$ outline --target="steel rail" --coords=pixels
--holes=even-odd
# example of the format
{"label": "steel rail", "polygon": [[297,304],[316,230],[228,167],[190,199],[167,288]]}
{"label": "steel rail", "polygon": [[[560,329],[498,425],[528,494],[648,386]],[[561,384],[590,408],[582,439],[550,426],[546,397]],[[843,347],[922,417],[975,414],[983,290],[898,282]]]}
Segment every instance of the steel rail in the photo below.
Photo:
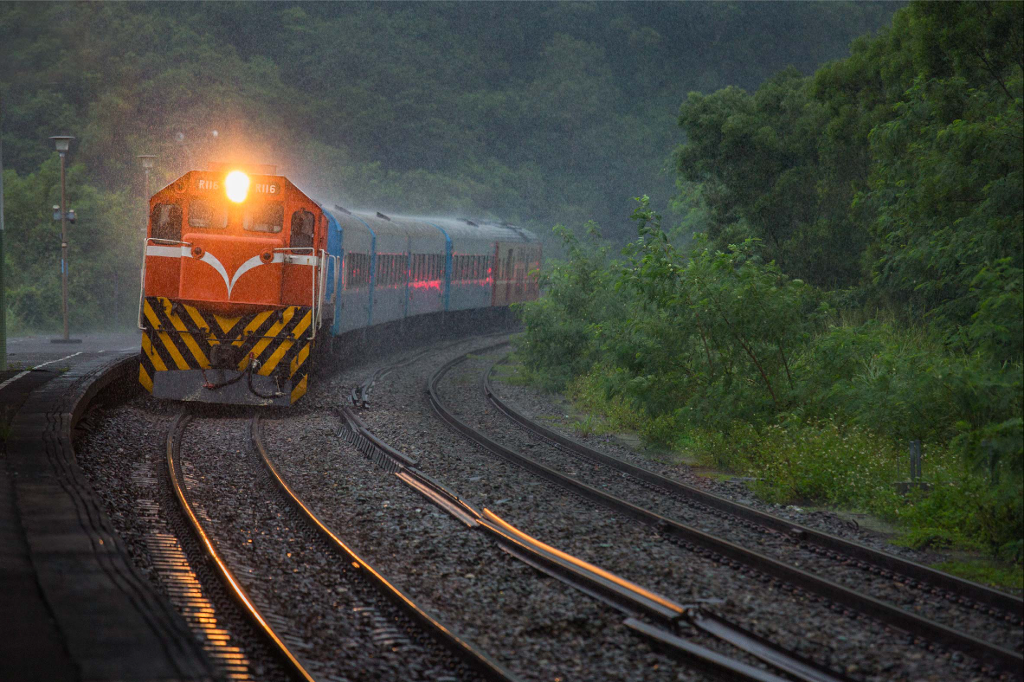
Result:
{"label": "steel rail", "polygon": [[[660,475],[592,448],[530,419],[495,394],[491,382],[495,362],[486,374],[484,388],[487,398],[505,415],[528,430],[572,452],[702,505],[743,519],[788,536],[802,543],[819,547],[828,552],[839,553],[861,562],[858,567],[865,568],[867,563],[877,566],[883,571],[888,571],[945,591],[946,598],[963,600],[967,599],[990,607],[989,614],[994,616],[996,609],[1005,614],[1005,620],[1024,624],[1024,601],[1020,598],[878,550],[774,516]],[[916,585],[922,590],[928,586]]]}
{"label": "steel rail", "polygon": [[[821,666],[754,633],[728,622],[720,616],[702,608],[699,604],[685,605],[673,601],[579,558],[565,553],[530,536],[488,509],[484,509],[481,524],[495,534],[501,536],[499,540],[509,553],[518,556],[514,548],[509,548],[509,543],[521,543],[534,555],[551,555],[578,569],[585,581],[585,586],[598,584],[604,580],[623,590],[631,599],[625,604],[628,615],[631,605],[645,607],[647,611],[653,610],[649,604],[667,609],[673,614],[668,625],[673,625],[684,620],[694,627],[736,647],[805,682],[851,682],[849,678]],[[704,648],[687,641],[687,646],[681,647],[686,655],[693,656],[697,654],[691,647]],[[532,565],[528,557],[519,557]]]}
{"label": "steel rail", "polygon": [[[685,620],[697,628],[805,682],[851,682],[848,678],[802,657],[706,611],[699,605],[681,605],[638,585],[550,546],[524,533],[486,508],[481,512],[417,468],[406,464],[407,456],[385,444],[386,450],[376,451],[381,442],[347,406],[341,412],[350,433],[349,441],[383,469],[398,476],[405,483],[468,527],[485,531],[509,554],[538,570],[626,614],[628,627],[650,638],[650,632],[660,633],[659,645],[671,649],[676,656],[684,658],[696,667],[730,679],[748,680],[752,682],[783,682],[782,678],[727,657],[677,636],[669,631],[645,624],[642,632],[630,623],[643,623],[634,617],[642,614],[672,629],[681,620]],[[382,458],[392,458],[390,464],[380,462]]]}
{"label": "steel rail", "polygon": [[[375,383],[390,373],[411,364],[427,354],[435,351],[435,348],[427,348],[419,351],[408,357],[395,363],[380,367],[358,385],[353,387],[349,399],[354,407],[365,409],[370,407],[369,396]],[[506,340],[485,347],[472,353],[490,350],[506,345],[510,342]],[[494,334],[483,334],[478,338],[486,338],[499,335],[505,336],[504,331]],[[461,340],[446,345],[445,348],[461,343],[465,340]]]}
{"label": "steel rail", "polygon": [[1024,678],[1024,657],[1019,653],[993,644],[958,631],[743,547],[655,513],[592,487],[495,442],[456,417],[439,397],[437,386],[444,375],[454,367],[467,359],[467,354],[446,362],[428,379],[427,390],[432,407],[441,419],[458,432],[495,454],[590,501],[632,518],[679,542],[688,549],[716,554],[735,567],[743,564],[791,586],[810,591],[835,603],[862,613],[916,637],[923,637],[938,645],[958,650],[988,665]]}
{"label": "steel rail", "polygon": [[516,682],[517,678],[499,664],[449,628],[413,601],[364,560],[334,532],[308,507],[288,484],[271,458],[263,441],[261,417],[256,413],[250,423],[250,437],[264,467],[287,502],[330,548],[346,562],[364,576],[395,606],[423,628],[426,633],[448,650],[451,654],[484,679],[500,682]]}
{"label": "steel rail", "polygon": [[539,570],[631,615],[645,615],[667,625],[674,623],[683,613],[685,609],[644,590],[638,586],[608,574],[531,539],[502,521],[486,508],[483,513],[416,467],[414,461],[382,441],[366,427],[349,408],[341,409],[349,432],[348,440],[384,471],[396,474],[399,479],[468,527],[487,530],[506,551]]}
{"label": "steel rail", "polygon": [[306,682],[317,682],[259,611],[232,572],[223,558],[195,512],[186,488],[180,460],[181,437],[190,419],[183,411],[174,420],[168,433],[167,448],[167,464],[170,481],[181,510],[207,558],[213,566],[229,596],[234,600],[254,628],[265,641],[269,648],[289,671]]}
{"label": "steel rail", "polygon": [[770,682],[786,680],[790,678],[781,678],[741,662],[735,661],[713,651],[704,648],[674,634],[633,618],[627,618],[624,622],[625,626],[650,640],[656,647],[664,650],[674,656],[693,664],[703,671],[729,679],[746,679]]}

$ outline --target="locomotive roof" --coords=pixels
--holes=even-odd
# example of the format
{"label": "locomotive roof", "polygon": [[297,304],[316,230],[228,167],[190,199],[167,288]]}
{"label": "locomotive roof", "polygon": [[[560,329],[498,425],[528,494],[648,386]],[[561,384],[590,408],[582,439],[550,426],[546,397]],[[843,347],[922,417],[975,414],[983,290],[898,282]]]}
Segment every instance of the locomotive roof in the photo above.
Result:
{"label": "locomotive roof", "polygon": [[530,243],[539,241],[534,234],[524,229],[510,224],[487,221],[473,221],[466,219],[439,218],[415,216],[406,216],[346,210],[336,207],[332,209],[324,208],[343,226],[366,223],[374,230],[387,233],[399,230],[408,233],[434,233],[438,227],[442,229],[453,239],[462,238],[525,242]]}

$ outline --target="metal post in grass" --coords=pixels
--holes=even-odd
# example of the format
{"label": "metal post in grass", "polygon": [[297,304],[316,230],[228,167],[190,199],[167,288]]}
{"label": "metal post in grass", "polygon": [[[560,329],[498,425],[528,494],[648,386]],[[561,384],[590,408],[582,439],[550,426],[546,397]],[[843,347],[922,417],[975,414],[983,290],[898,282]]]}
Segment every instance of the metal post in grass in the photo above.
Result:
{"label": "metal post in grass", "polygon": [[995,486],[999,484],[998,455],[995,447],[991,440],[987,439],[981,442],[981,446],[986,455],[986,458],[989,469],[990,481],[990,485]]}
{"label": "metal post in grass", "polygon": [[919,484],[922,476],[921,469],[921,440],[912,440],[910,443],[910,479],[912,483]]}
{"label": "metal post in grass", "polygon": [[[914,439],[909,442],[909,480],[905,481],[898,481],[895,485],[897,492],[902,495],[906,495],[915,490],[928,491],[931,486],[923,481],[922,452],[922,441]],[[897,476],[899,476],[899,460],[897,460]]]}
{"label": "metal post in grass", "polygon": [[143,154],[137,156],[141,163],[144,170],[145,177],[144,182],[144,197],[146,205],[146,213],[148,216],[148,208],[150,196],[149,194],[150,174],[151,169],[154,167],[156,155]]}

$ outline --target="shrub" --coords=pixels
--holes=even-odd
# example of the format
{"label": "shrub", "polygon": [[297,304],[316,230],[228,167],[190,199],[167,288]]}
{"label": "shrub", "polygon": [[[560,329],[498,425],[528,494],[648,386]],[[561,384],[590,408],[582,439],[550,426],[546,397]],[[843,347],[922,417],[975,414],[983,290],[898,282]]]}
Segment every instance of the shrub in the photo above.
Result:
{"label": "shrub", "polygon": [[844,427],[832,419],[823,422],[765,427],[757,437],[742,439],[748,450],[748,473],[757,477],[752,487],[760,497],[776,504],[827,505],[871,514],[899,523],[902,530],[900,542],[912,547],[983,549],[1019,562],[1022,558],[1020,537],[1024,532],[1024,507],[1016,481],[993,486],[987,477],[972,470],[970,462],[955,448],[936,446],[925,449],[922,461],[923,475],[931,488],[899,496],[894,484],[908,478],[906,454],[893,446],[890,440],[860,426]]}
{"label": "shrub", "polygon": [[[583,425],[588,432],[633,430],[651,445],[691,451],[704,463],[755,477],[756,494],[779,504],[824,504],[872,513],[901,523],[906,544],[984,548],[1020,560],[1024,546],[1024,509],[1021,479],[1024,469],[1024,361],[1005,358],[1019,349],[1006,333],[1017,328],[1000,323],[1019,298],[1020,286],[987,295],[973,326],[958,336],[937,323],[908,324],[904,315],[877,319],[860,297],[843,294],[824,295],[761,259],[759,242],[751,239],[716,252],[699,236],[685,253],[670,242],[644,197],[634,214],[639,236],[615,263],[593,237],[586,243],[559,227],[569,258],[554,264],[545,280],[546,296],[518,309],[525,328],[516,349],[533,381],[551,390],[565,387],[578,408],[598,416]],[[931,493],[900,497],[893,484],[906,478],[906,443],[916,438],[925,444],[925,478],[932,486]],[[865,306],[833,311],[826,301]],[[995,283],[978,283],[995,292]]]}
{"label": "shrub", "polygon": [[895,451],[875,435],[860,427],[842,428],[833,420],[790,427],[772,426],[764,429],[754,444],[750,473],[758,477],[753,489],[764,499],[780,504],[821,504],[877,511],[880,504],[887,504],[896,478],[898,458]]}
{"label": "shrub", "polygon": [[595,338],[603,321],[618,314],[619,297],[612,285],[612,278],[607,263],[607,248],[598,243],[598,226],[588,222],[586,229],[587,239],[581,239],[562,225],[553,229],[562,239],[567,256],[566,260],[549,262],[548,272],[540,277],[545,296],[536,301],[514,307],[523,327],[523,333],[515,338],[517,358],[545,390],[562,390],[572,378],[586,373],[597,359]]}

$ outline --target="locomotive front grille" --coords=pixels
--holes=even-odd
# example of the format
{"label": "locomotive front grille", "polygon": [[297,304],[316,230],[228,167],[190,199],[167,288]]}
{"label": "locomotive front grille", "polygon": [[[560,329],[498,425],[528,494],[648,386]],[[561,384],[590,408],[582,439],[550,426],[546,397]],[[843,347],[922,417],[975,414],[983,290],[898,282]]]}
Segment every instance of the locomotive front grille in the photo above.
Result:
{"label": "locomotive front grille", "polygon": [[[155,382],[161,384],[157,397],[218,402],[249,402],[267,405],[267,391],[276,387],[279,393],[285,388],[287,395],[277,396],[273,404],[290,404],[303,395],[307,386],[308,368],[307,363],[311,349],[312,311],[309,307],[291,306],[234,317],[223,316],[162,297],[145,297],[143,308],[145,325],[140,360],[139,381],[152,394]],[[159,372],[187,372],[169,383],[170,376],[157,378]],[[252,373],[252,377],[241,377],[245,373]],[[241,385],[227,391],[236,382]],[[273,382],[258,377],[273,378]]]}

